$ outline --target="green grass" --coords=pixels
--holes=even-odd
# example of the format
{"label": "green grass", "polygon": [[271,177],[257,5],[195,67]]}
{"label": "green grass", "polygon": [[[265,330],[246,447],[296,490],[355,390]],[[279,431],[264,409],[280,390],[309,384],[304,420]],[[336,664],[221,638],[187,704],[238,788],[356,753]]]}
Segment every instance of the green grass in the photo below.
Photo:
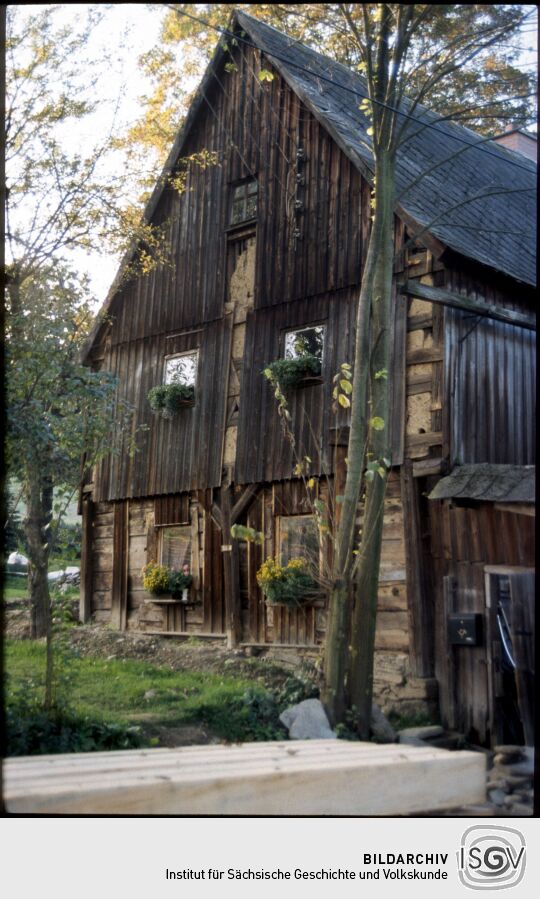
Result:
{"label": "green grass", "polygon": [[13,575],[6,575],[4,581],[4,587],[3,594],[5,600],[25,599],[27,595],[27,578]]}
{"label": "green grass", "polygon": [[[139,661],[83,657],[72,659],[69,664],[69,707],[76,714],[93,720],[125,725],[149,724],[174,726],[197,723],[207,724],[217,736],[230,741],[282,738],[284,734],[277,725],[278,709],[274,698],[261,687],[253,686],[253,680],[200,672],[176,672]],[[5,668],[8,675],[7,704],[20,688],[28,695],[42,696],[43,691],[45,660],[45,646],[39,642],[7,640],[5,644]],[[153,691],[155,695],[145,699],[147,691]]]}

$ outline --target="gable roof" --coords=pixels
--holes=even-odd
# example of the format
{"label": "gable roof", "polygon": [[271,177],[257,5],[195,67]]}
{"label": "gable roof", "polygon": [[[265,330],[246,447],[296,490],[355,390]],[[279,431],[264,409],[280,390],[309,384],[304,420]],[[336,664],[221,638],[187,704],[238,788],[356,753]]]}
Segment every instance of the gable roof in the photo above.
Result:
{"label": "gable roof", "polygon": [[[536,165],[489,140],[470,148],[483,138],[456,122],[443,121],[435,114],[418,105],[413,117],[434,127],[424,127],[412,121],[405,142],[397,154],[396,193],[398,197],[415,178],[431,170],[404,195],[400,205],[403,211],[447,246],[463,255],[529,284],[535,284],[536,208],[534,193],[536,182]],[[237,21],[259,48],[265,52],[282,76],[328,130],[351,160],[369,177],[374,169],[367,131],[370,122],[358,107],[367,92],[364,78],[343,65],[325,57],[243,12],[236,12]]]}
{"label": "gable roof", "polygon": [[[452,122],[439,121],[439,117],[419,105],[413,114],[422,122],[435,127],[423,127],[412,122],[412,134],[397,155],[396,192],[398,197],[420,174],[425,176],[409,189],[396,209],[416,234],[423,229],[448,247],[463,255],[528,284],[535,284],[536,206],[533,193],[536,183],[536,164],[493,142],[484,140],[479,147],[468,147],[482,139],[471,130]],[[364,78],[343,65],[324,56],[242,11],[234,11],[229,29],[241,29],[270,60],[280,74],[368,181],[373,179],[373,162],[368,133],[369,119],[358,109],[361,99],[367,92]],[[150,222],[199,112],[215,71],[226,56],[220,39],[143,214],[143,221]],[[86,358],[136,250],[134,243],[126,253],[82,352],[82,359]]]}

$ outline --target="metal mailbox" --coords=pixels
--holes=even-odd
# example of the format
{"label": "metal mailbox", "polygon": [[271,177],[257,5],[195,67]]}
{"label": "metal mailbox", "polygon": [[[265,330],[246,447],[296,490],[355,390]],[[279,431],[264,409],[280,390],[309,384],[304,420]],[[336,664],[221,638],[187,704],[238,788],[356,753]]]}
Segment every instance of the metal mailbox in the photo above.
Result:
{"label": "metal mailbox", "polygon": [[452,613],[448,615],[448,630],[449,640],[451,645],[465,645],[476,646],[481,644],[482,636],[482,617],[481,613]]}

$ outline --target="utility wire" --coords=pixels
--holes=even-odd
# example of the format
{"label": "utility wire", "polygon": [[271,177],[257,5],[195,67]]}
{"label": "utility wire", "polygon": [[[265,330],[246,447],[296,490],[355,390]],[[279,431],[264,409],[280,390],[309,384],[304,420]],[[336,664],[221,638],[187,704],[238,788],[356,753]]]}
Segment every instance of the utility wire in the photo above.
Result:
{"label": "utility wire", "polygon": [[[418,117],[407,113],[385,102],[370,98],[367,94],[341,84],[337,84],[334,80],[319,73],[314,72],[304,66],[278,54],[271,50],[262,50],[266,55],[274,58],[307,74],[311,77],[326,82],[339,89],[352,94],[363,99],[367,99],[372,103],[394,112],[421,125],[425,128],[429,128],[442,134],[451,139],[464,144],[494,158],[501,161],[501,156],[483,147],[479,147],[473,142],[454,134],[450,134],[436,125],[425,121]],[[221,28],[177,8],[170,4],[163,4],[168,8],[180,15],[188,18],[223,35],[233,38],[252,47],[252,42],[227,29]],[[523,170],[531,174],[530,168],[510,159],[505,159],[506,164]],[[437,114],[430,110],[426,109],[426,113]],[[355,73],[343,66],[351,75]]]}

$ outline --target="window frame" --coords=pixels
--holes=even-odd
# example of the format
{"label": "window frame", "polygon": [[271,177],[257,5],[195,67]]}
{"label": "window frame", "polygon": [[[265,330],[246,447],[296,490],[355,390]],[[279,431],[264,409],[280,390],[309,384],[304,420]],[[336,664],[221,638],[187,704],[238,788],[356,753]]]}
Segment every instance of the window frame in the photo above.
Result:
{"label": "window frame", "polygon": [[321,575],[323,571],[323,566],[324,562],[323,555],[324,549],[321,545],[318,533],[317,518],[314,512],[306,513],[302,512],[297,514],[279,514],[275,516],[276,522],[275,526],[276,542],[276,556],[281,565],[286,565],[289,560],[285,563],[283,560],[281,544],[282,544],[282,520],[303,519],[311,519],[314,524],[318,550],[318,559],[317,574]]}
{"label": "window frame", "polygon": [[[163,565],[167,564],[164,560],[164,556],[163,552],[164,548],[164,539],[166,531],[177,530],[186,530],[189,534],[189,562],[190,572],[192,571],[193,565],[193,551],[191,529],[191,524],[175,524],[173,525],[162,525],[158,526],[158,550],[157,554],[158,558],[158,564]],[[182,570],[181,569],[173,569],[175,570]]]}
{"label": "window frame", "polygon": [[[324,367],[327,348],[327,341],[326,337],[327,331],[327,322],[316,322],[305,325],[283,328],[281,339],[281,358],[287,359],[286,352],[286,339],[289,334],[298,333],[304,331],[310,330],[321,327],[323,331],[323,340],[321,358],[321,378]],[[301,356],[292,358],[302,358]]]}
{"label": "window frame", "polygon": [[[199,347],[193,349],[171,354],[168,354],[163,357],[163,368],[162,383],[167,386],[172,383],[180,383],[185,385],[183,386],[193,386],[195,396],[197,392],[199,374]],[[172,359],[182,358],[186,356],[195,356],[195,377],[193,385],[188,384],[184,384],[184,382],[167,381],[167,363]]]}
{"label": "window frame", "polygon": [[[243,179],[235,182],[230,185],[230,190],[228,210],[228,221],[227,230],[239,228],[254,224],[258,221],[259,203],[259,186],[256,176]],[[251,183],[255,185],[256,189],[254,193],[257,203],[255,215],[248,218],[243,218],[237,221],[233,221],[233,210],[236,198],[236,191],[242,188],[244,189],[243,202],[243,211],[245,214],[248,200],[248,188]]]}

